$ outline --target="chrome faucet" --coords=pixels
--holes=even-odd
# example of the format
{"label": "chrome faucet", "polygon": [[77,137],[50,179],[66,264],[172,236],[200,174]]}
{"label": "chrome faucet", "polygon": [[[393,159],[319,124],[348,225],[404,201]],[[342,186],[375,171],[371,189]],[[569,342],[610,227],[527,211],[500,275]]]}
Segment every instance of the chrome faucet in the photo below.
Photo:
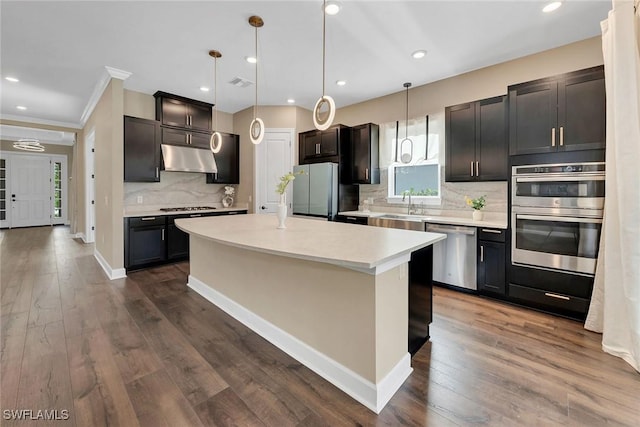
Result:
{"label": "chrome faucet", "polygon": [[411,192],[409,192],[408,195],[408,207],[407,214],[410,215],[414,213],[415,213],[413,207],[411,199]]}

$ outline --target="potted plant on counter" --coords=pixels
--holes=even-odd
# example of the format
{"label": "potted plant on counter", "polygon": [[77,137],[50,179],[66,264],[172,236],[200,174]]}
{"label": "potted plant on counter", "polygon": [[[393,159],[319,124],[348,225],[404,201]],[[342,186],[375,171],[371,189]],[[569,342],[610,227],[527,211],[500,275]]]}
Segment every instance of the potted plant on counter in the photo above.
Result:
{"label": "potted plant on counter", "polygon": [[467,205],[473,208],[473,212],[472,217],[474,221],[479,221],[483,219],[483,214],[482,210],[486,204],[486,199],[485,201],[486,194],[477,198],[472,199],[465,195],[465,200]]}

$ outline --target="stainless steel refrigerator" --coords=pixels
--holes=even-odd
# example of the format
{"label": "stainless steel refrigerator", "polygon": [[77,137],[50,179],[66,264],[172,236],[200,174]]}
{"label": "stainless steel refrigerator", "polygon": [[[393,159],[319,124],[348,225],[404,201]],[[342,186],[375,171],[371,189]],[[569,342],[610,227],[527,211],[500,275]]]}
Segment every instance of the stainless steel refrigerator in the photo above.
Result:
{"label": "stainless steel refrigerator", "polygon": [[293,214],[321,217],[332,219],[338,212],[338,163],[317,163],[294,166],[294,173],[298,173],[302,170],[304,173],[296,176],[293,182]]}

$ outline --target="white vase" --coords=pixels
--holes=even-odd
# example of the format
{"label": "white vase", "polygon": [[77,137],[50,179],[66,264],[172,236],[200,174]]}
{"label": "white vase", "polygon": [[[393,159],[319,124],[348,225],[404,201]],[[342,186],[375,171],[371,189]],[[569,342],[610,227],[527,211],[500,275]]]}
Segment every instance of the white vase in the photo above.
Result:
{"label": "white vase", "polygon": [[476,221],[481,221],[483,218],[483,212],[480,210],[475,210],[474,208],[472,215],[473,220]]}
{"label": "white vase", "polygon": [[285,229],[286,227],[285,223],[287,216],[286,193],[280,195],[280,199],[277,208],[277,214],[278,224],[277,229]]}
{"label": "white vase", "polygon": [[225,195],[222,200],[222,203],[225,208],[231,207],[233,205],[234,199],[231,195]]}

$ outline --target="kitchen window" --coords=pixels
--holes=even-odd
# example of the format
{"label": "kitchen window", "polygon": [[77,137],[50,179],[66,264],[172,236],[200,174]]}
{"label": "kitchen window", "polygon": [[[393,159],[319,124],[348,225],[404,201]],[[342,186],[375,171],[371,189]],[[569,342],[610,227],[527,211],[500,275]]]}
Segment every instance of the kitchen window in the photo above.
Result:
{"label": "kitchen window", "polygon": [[[409,121],[408,133],[405,129],[404,123],[400,122],[387,123],[381,126],[381,134],[383,142],[381,148],[381,159],[388,159],[387,169],[388,173],[388,187],[387,202],[392,203],[403,203],[404,194],[411,193],[412,202],[422,203],[430,205],[439,205],[441,201],[439,147],[439,134],[429,132],[429,126],[433,121],[426,117]],[[412,160],[408,163],[404,163],[400,160],[403,154],[411,153],[412,150]],[[407,142],[402,143],[406,134],[413,143],[413,147]]]}

